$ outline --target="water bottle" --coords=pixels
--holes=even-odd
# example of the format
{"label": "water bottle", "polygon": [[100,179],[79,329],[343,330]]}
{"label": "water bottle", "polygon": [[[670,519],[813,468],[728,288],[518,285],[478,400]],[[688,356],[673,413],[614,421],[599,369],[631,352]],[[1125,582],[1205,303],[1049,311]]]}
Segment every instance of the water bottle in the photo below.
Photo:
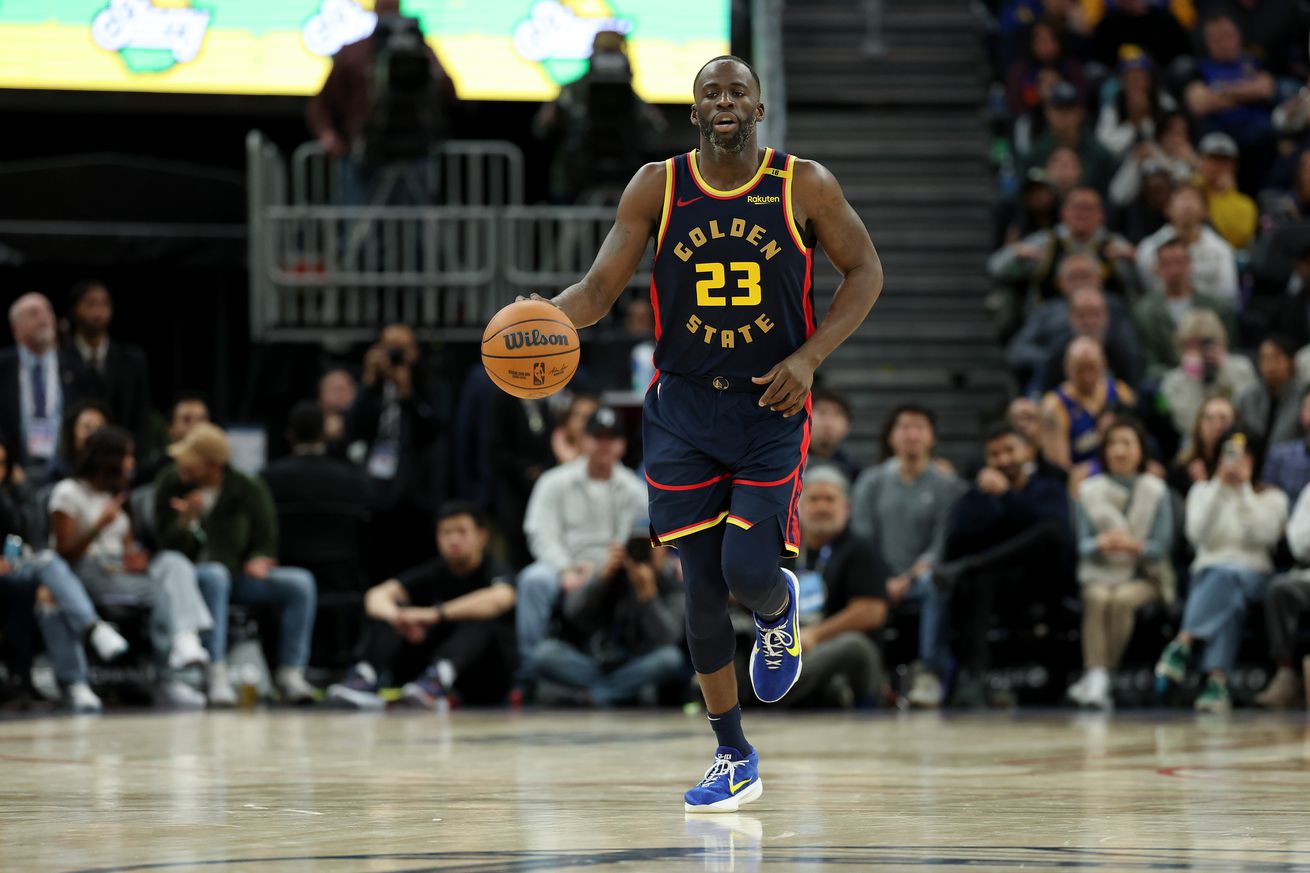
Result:
{"label": "water bottle", "polygon": [[644,341],[634,346],[630,354],[631,390],[638,394],[644,394],[653,379],[655,370],[653,361],[654,349],[654,342]]}
{"label": "water bottle", "polygon": [[15,571],[19,568],[23,555],[23,541],[21,537],[15,534],[10,534],[5,537],[4,556],[11,568],[11,572]]}

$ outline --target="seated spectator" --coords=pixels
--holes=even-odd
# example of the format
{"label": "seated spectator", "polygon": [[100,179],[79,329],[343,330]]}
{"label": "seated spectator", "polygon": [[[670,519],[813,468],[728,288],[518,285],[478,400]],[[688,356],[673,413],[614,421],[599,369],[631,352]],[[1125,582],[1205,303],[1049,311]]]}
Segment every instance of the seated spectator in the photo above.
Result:
{"label": "seated spectator", "polygon": [[1310,149],[1306,149],[1297,156],[1290,189],[1276,200],[1269,209],[1265,219],[1271,224],[1275,225],[1287,222],[1304,221],[1310,218]]}
{"label": "seated spectator", "polygon": [[1253,242],[1257,230],[1258,210],[1254,201],[1238,189],[1236,174],[1238,148],[1232,138],[1224,133],[1211,133],[1203,137],[1198,147],[1202,158],[1198,184],[1206,195],[1210,222],[1218,234],[1237,250],[1244,249]]}
{"label": "seated spectator", "polygon": [[79,365],[79,378],[86,392],[103,400],[109,408],[108,419],[127,429],[133,436],[140,461],[152,459],[158,452],[151,423],[152,410],[148,364],[144,349],[109,337],[109,331],[114,315],[113,300],[106,285],[98,280],[85,280],[74,286],[69,296],[70,324],[72,335],[67,348],[76,354],[72,359]]}
{"label": "seated spectator", "polygon": [[1044,604],[1050,611],[1064,594],[1071,574],[1071,532],[1068,494],[1059,482],[1033,474],[1034,448],[1017,432],[1004,423],[989,429],[984,438],[986,463],[973,485],[957,502],[948,524],[943,563],[936,576],[952,600],[951,620],[959,634],[962,672],[955,698],[958,704],[972,706],[984,704],[983,674],[988,663],[988,634],[994,622],[993,608],[1000,599],[1007,604]]}
{"label": "seated spectator", "polygon": [[1128,152],[1110,184],[1109,195],[1111,204],[1117,207],[1124,207],[1136,201],[1149,175],[1161,172],[1169,182],[1169,187],[1189,180],[1200,170],[1201,160],[1193,147],[1188,117],[1180,111],[1164,116],[1155,141],[1137,143]]}
{"label": "seated spectator", "polygon": [[541,476],[556,464],[551,439],[554,429],[554,419],[547,400],[521,400],[493,387],[486,431],[494,479],[494,502],[498,532],[506,540],[508,562],[516,569],[531,563],[535,556],[529,545],[524,523],[530,497]]}
{"label": "seated spectator", "polygon": [[1300,400],[1305,387],[1296,373],[1295,360],[1296,350],[1285,337],[1275,334],[1269,336],[1260,344],[1258,356],[1259,381],[1247,387],[1236,396],[1235,404],[1242,424],[1264,442],[1274,444],[1298,438],[1304,434],[1300,421]]}
{"label": "seated spectator", "polygon": [[64,409],[78,400],[83,393],[74,353],[58,349],[54,312],[48,299],[37,292],[21,295],[10,307],[9,317],[16,347],[0,351],[0,432],[15,435],[12,462],[21,478],[38,485],[46,482],[48,467],[56,458],[58,433]]}
{"label": "seated spectator", "polygon": [[[1175,431],[1180,435],[1190,434],[1203,404],[1207,398],[1218,396],[1233,399],[1257,383],[1257,376],[1251,362],[1242,355],[1228,353],[1228,335],[1220,318],[1211,311],[1199,309],[1185,316],[1177,328],[1176,337],[1179,365],[1165,373],[1160,386],[1160,397],[1171,418]],[[1186,440],[1183,444],[1184,452],[1190,446]]]}
{"label": "seated spectator", "polygon": [[500,702],[509,691],[514,678],[515,656],[513,609],[516,598],[510,574],[487,554],[488,521],[483,511],[471,503],[453,502],[441,506],[436,530],[437,558],[369,589],[364,601],[369,622],[359,648],[360,658],[344,681],[328,687],[328,699],[359,709],[382,710],[385,705],[377,690],[402,682],[405,701],[430,709],[443,709],[452,695],[475,702]]}
{"label": "seated spectator", "polygon": [[1184,447],[1169,467],[1166,480],[1177,495],[1185,498],[1193,485],[1210,479],[1217,468],[1222,436],[1237,423],[1237,413],[1230,398],[1223,395],[1215,395],[1203,401],[1191,427],[1187,431]]}
{"label": "seated spectator", "polygon": [[1232,335],[1236,330],[1230,303],[1218,297],[1197,291],[1193,284],[1190,253],[1183,241],[1175,237],[1165,240],[1152,253],[1153,269],[1159,288],[1143,295],[1133,307],[1133,320],[1146,357],[1148,377],[1158,378],[1180,364],[1176,335],[1179,327],[1189,314],[1198,311],[1209,311],[1220,319],[1227,335]]}
{"label": "seated spectator", "polygon": [[[884,680],[877,635],[887,620],[888,606],[885,585],[889,572],[870,541],[852,532],[849,482],[835,467],[818,467],[807,472],[799,504],[802,541],[795,568],[799,583],[800,640],[807,667],[786,699],[794,705],[829,702],[850,693],[850,702],[858,706],[872,706]],[[832,694],[834,681],[842,688],[840,693]]]}
{"label": "seated spectator", "polygon": [[1039,232],[993,253],[988,262],[988,273],[995,279],[1008,282],[1024,282],[1027,291],[1040,303],[1055,298],[1059,293],[1057,282],[1058,269],[1064,259],[1074,254],[1088,254],[1100,264],[1105,290],[1128,297],[1135,280],[1132,263],[1133,249],[1123,238],[1106,230],[1104,224],[1105,218],[1099,195],[1091,188],[1076,188],[1068,195],[1061,209],[1061,222],[1054,230]]}
{"label": "seated spectator", "polygon": [[339,368],[328,371],[320,378],[318,388],[318,405],[324,417],[324,431],[328,444],[333,450],[332,454],[344,454],[345,426],[346,417],[357,396],[357,384],[350,372],[344,369]]}
{"label": "seated spectator", "polygon": [[1191,285],[1197,292],[1225,301],[1230,310],[1238,308],[1241,302],[1234,249],[1226,241],[1206,225],[1207,205],[1204,193],[1193,185],[1181,185],[1172,192],[1167,208],[1168,224],[1141,242],[1137,249],[1137,266],[1142,283],[1148,292],[1163,291],[1163,282],[1156,270],[1157,250],[1168,240],[1178,240],[1186,246],[1189,256]]}
{"label": "seated spectator", "polygon": [[1118,61],[1124,46],[1138,46],[1159,66],[1169,66],[1177,57],[1190,53],[1190,42],[1182,26],[1169,10],[1144,0],[1115,0],[1096,26],[1092,36],[1094,57],[1099,63],[1112,68]]}
{"label": "seated spectator", "polygon": [[1276,82],[1257,59],[1244,53],[1241,34],[1231,17],[1217,15],[1206,20],[1203,31],[1206,55],[1198,64],[1199,78],[1187,86],[1184,96],[1187,108],[1208,130],[1229,135],[1242,151],[1242,187],[1247,190],[1258,190],[1275,156],[1275,133],[1272,122],[1273,101],[1276,95]]}
{"label": "seated spectator", "polygon": [[[646,488],[636,475],[620,463],[627,446],[617,414],[607,406],[596,410],[588,424],[583,457],[542,474],[529,502],[523,527],[535,561],[518,576],[517,637],[524,678],[535,679],[537,651],[547,636],[553,614],[560,601],[582,593],[591,583],[626,590],[633,580],[615,580],[625,568],[623,547],[646,512]],[[590,604],[601,588],[594,588],[573,600],[579,604]],[[649,581],[643,572],[636,585]]]}
{"label": "seated spectator", "polygon": [[1093,132],[1085,126],[1086,110],[1082,98],[1075,87],[1067,82],[1060,82],[1049,90],[1044,105],[1045,132],[1027,149],[1024,161],[1019,169],[1022,178],[1030,168],[1044,165],[1053,149],[1062,146],[1073,149],[1080,159],[1083,170],[1083,183],[1098,192],[1105,192],[1117,165],[1115,158],[1099,142]]}
{"label": "seated spectator", "polygon": [[94,601],[127,597],[144,604],[151,611],[150,630],[151,642],[159,663],[161,680],[158,693],[162,703],[183,707],[204,707],[205,697],[177,678],[183,668],[209,663],[209,655],[201,644],[200,635],[215,626],[192,563],[176,551],[165,551],[152,556],[137,546],[124,505],[134,466],[132,438],[126,431],[110,425],[90,436],[73,476],[56,484],[49,501],[50,526],[55,552],[74,569]]}
{"label": "seated spectator", "polygon": [[278,661],[275,681],[286,702],[300,703],[312,700],[316,690],[306,682],[303,671],[309,656],[315,614],[316,592],[314,577],[302,568],[279,566],[276,556],[278,537],[277,520],[270,494],[262,482],[236,471],[229,464],[231,450],[227,435],[218,427],[208,423],[195,425],[184,439],[168,447],[176,465],[162,472],[155,483],[155,510],[159,543],[197,562],[196,573],[209,593],[214,627],[207,644],[212,658],[209,676],[209,701],[216,706],[234,705],[235,697],[226,668],[228,603],[271,608],[280,614]]}
{"label": "seated spectator", "polygon": [[[183,391],[178,394],[174,401],[166,432],[167,443],[171,445],[181,441],[196,425],[209,423],[211,419],[207,398],[198,392],[192,391]],[[172,458],[166,454],[153,464],[145,466],[138,474],[134,481],[137,485],[154,482],[158,475],[173,464]]]}
{"label": "seated spectator", "polygon": [[1303,677],[1296,658],[1298,631],[1301,616],[1310,608],[1310,543],[1310,491],[1302,490],[1299,497],[1294,498],[1295,505],[1286,529],[1286,540],[1298,566],[1290,572],[1278,575],[1273,579],[1264,602],[1264,608],[1270,656],[1276,666],[1276,672],[1264,690],[1254,698],[1259,706],[1270,708],[1289,708],[1300,703],[1304,696]]}
{"label": "seated spectator", "polygon": [[1133,632],[1136,610],[1152,600],[1171,599],[1172,570],[1167,564],[1171,552],[1174,528],[1171,499],[1164,481],[1146,472],[1149,460],[1144,429],[1132,418],[1117,418],[1107,429],[1101,448],[1100,465],[1102,473],[1081,482],[1076,509],[1076,542],[1083,611],[1081,640],[1085,673],[1068,691],[1069,697],[1082,706],[1104,709],[1112,706],[1110,672],[1116,669]]}
{"label": "seated spectator", "polygon": [[59,433],[59,451],[49,468],[48,481],[57,482],[72,475],[89,436],[110,423],[111,415],[106,402],[93,397],[88,397],[73,404],[64,416]]}
{"label": "seated spectator", "polygon": [[1287,493],[1290,502],[1295,504],[1305,487],[1310,481],[1310,386],[1302,389],[1300,397],[1299,416],[1302,437],[1295,439],[1277,442],[1270,447],[1260,476],[1260,480]]}
{"label": "seated spectator", "polygon": [[1065,381],[1043,397],[1042,410],[1044,424],[1042,454],[1050,464],[1070,472],[1083,465],[1091,475],[1100,472],[1098,464],[1102,436],[1099,422],[1101,416],[1121,405],[1131,408],[1137,400],[1131,388],[1108,371],[1104,354],[1100,346],[1089,338],[1081,337],[1070,343],[1065,358]]}
{"label": "seated spectator", "polygon": [[1125,202],[1119,203],[1115,191],[1115,183],[1111,185],[1111,200],[1116,203],[1111,224],[1112,229],[1120,233],[1132,244],[1137,244],[1166,225],[1167,221],[1166,210],[1175,183],[1167,165],[1153,159],[1144,159],[1139,168],[1136,164],[1136,154],[1142,149],[1135,149],[1133,154],[1126,159],[1115,179],[1120,180],[1126,168],[1132,168],[1133,177],[1133,195]]}
{"label": "seated spectator", "polygon": [[1129,45],[1120,50],[1118,68],[1118,88],[1114,99],[1103,103],[1097,125],[1097,135],[1100,142],[1116,159],[1122,160],[1132,147],[1140,143],[1154,143],[1166,114],[1177,110],[1177,103],[1156,81],[1154,63],[1139,47]]}
{"label": "seated spectator", "polygon": [[421,354],[416,335],[409,326],[394,323],[382,329],[379,339],[366,353],[361,387],[346,419],[346,439],[352,459],[362,463],[373,484],[379,501],[372,528],[372,549],[377,577],[389,578],[402,569],[430,558],[430,540],[442,466],[437,449],[441,428],[441,405],[435,380]]}
{"label": "seated spectator", "polygon": [[1206,643],[1200,666],[1207,675],[1206,685],[1194,704],[1198,711],[1225,712],[1232,706],[1226,680],[1237,656],[1247,605],[1262,599],[1273,567],[1272,559],[1288,516],[1288,499],[1282,491],[1254,481],[1254,472],[1260,468],[1260,442],[1255,434],[1238,426],[1224,435],[1218,468],[1212,479],[1193,485],[1186,502],[1185,533],[1196,552],[1181,631],[1162,653],[1154,671],[1160,679],[1182,684],[1187,677],[1194,641]]}
{"label": "seated spectator", "polygon": [[557,464],[565,464],[577,459],[582,453],[582,447],[586,434],[586,426],[591,417],[599,407],[599,402],[594,396],[587,394],[577,394],[570,401],[562,423],[553,430],[551,438],[551,446]]}
{"label": "seated spectator", "polygon": [[1100,349],[1112,373],[1127,384],[1136,384],[1142,372],[1142,354],[1129,319],[1125,316],[1116,324],[1111,320],[1107,297],[1095,288],[1086,287],[1076,289],[1069,297],[1067,328],[1040,369],[1036,372],[1029,387],[1030,394],[1054,390],[1065,379],[1065,362],[1068,350],[1075,341],[1084,338],[1093,341]]}
{"label": "seated spectator", "polygon": [[838,393],[822,389],[815,389],[811,395],[811,439],[808,462],[810,466],[826,464],[834,466],[850,481],[858,477],[862,468],[860,463],[850,455],[843,445],[850,431],[851,423],[851,409],[847,400]]}
{"label": "seated spectator", "polygon": [[[1083,175],[1083,168],[1078,153],[1072,148],[1065,146],[1059,146],[1051,151],[1042,170],[1053,189],[1057,199],[1057,207],[1073,189],[1080,185]],[[1058,212],[1053,216],[1058,220]],[[1049,226],[1055,226],[1053,220]]]}
{"label": "seated spectator", "polygon": [[1073,86],[1081,98],[1085,94],[1086,86],[1081,63],[1067,52],[1061,35],[1053,23],[1047,20],[1034,21],[1028,32],[1027,55],[1010,66],[1006,80],[1006,95],[1010,116],[1018,118],[1038,109],[1058,83],[1067,82]]}
{"label": "seated spectator", "polygon": [[855,535],[873,545],[877,558],[886,570],[886,600],[895,607],[911,603],[920,603],[919,662],[915,665],[910,700],[914,706],[940,707],[944,691],[941,681],[950,665],[946,638],[942,637],[945,602],[941,588],[933,581],[933,570],[941,564],[947,525],[952,509],[964,487],[958,478],[941,470],[931,462],[935,441],[935,418],[928,409],[905,404],[893,411],[888,421],[888,439],[894,456],[861,474],[854,490],[851,529]]}

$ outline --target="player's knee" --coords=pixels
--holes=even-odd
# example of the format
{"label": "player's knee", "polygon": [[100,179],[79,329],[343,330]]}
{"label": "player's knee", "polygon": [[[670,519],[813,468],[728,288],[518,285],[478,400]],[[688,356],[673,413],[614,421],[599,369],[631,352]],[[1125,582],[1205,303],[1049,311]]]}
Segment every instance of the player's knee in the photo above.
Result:
{"label": "player's knee", "polygon": [[770,614],[782,608],[786,598],[786,588],[780,572],[778,554],[773,553],[742,555],[731,558],[725,555],[723,571],[728,588],[736,600],[753,611]]}

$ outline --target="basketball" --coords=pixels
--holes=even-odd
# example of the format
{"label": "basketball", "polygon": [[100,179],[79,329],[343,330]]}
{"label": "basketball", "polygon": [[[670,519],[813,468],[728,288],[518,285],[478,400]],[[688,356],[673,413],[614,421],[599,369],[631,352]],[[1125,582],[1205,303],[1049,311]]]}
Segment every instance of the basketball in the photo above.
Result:
{"label": "basketball", "polygon": [[578,368],[580,349],[578,334],[568,317],[552,304],[539,300],[521,300],[504,307],[489,321],[482,338],[481,351],[484,368],[497,386],[513,396],[528,399],[550,396],[566,386]]}

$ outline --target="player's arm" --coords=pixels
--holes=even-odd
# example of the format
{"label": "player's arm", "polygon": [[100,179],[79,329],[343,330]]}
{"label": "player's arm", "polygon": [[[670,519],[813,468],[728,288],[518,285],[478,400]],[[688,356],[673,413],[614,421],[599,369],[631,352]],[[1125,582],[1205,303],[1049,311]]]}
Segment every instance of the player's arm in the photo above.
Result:
{"label": "player's arm", "polygon": [[769,385],[759,402],[790,417],[803,408],[813,382],[813,374],[820,364],[859,327],[880,295],[883,285],[883,272],[880,260],[866,227],[846,199],[835,177],[819,163],[797,160],[794,165],[793,200],[797,220],[812,229],[816,240],[843,277],[824,321],[798,350],[754,382]]}
{"label": "player's arm", "polygon": [[626,287],[641,261],[648,243],[658,227],[663,208],[666,172],[664,163],[649,163],[637,172],[624,191],[619,204],[615,222],[604,241],[591,268],[581,280],[550,301],[564,312],[578,329],[591,326],[605,316]]}

